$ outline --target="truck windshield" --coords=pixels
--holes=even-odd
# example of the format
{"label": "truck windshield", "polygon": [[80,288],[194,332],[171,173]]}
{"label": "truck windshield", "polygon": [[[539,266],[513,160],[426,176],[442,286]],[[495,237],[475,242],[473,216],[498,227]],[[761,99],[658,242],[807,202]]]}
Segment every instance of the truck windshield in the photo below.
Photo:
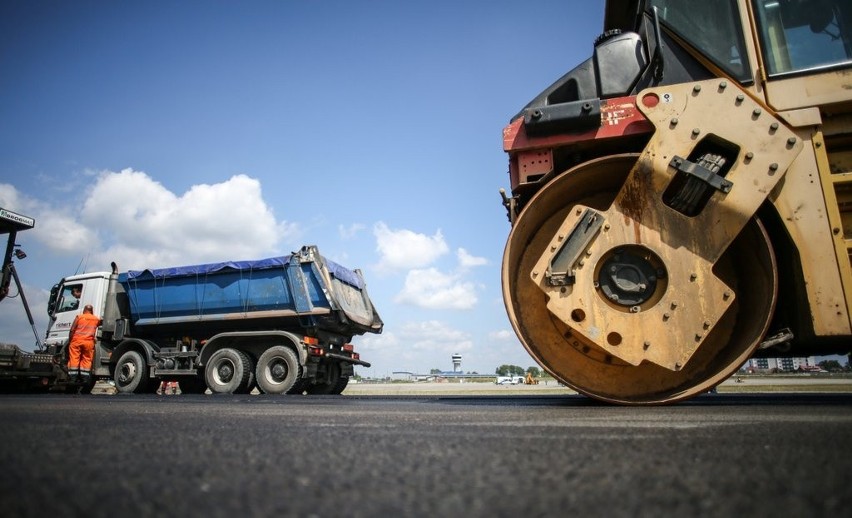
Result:
{"label": "truck windshield", "polygon": [[753,80],[746,56],[742,25],[735,0],[649,0],[646,5],[649,10],[653,7],[657,7],[661,23],[691,45],[728,74],[742,83]]}
{"label": "truck windshield", "polygon": [[852,64],[852,2],[847,0],[753,0],[766,69],[769,76],[817,70],[829,67]]}

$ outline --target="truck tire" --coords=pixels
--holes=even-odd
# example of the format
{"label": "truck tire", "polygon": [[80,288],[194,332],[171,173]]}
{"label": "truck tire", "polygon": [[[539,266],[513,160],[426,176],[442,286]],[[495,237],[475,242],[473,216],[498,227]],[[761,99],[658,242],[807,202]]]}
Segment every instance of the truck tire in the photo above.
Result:
{"label": "truck tire", "polygon": [[145,393],[150,392],[152,381],[147,374],[147,365],[143,356],[138,352],[134,350],[130,350],[125,352],[120,358],[115,367],[114,375],[115,387],[119,393]]}
{"label": "truck tire", "polygon": [[349,376],[341,376],[330,392],[330,394],[339,395],[344,391],[348,384],[349,380]]}
{"label": "truck tire", "polygon": [[308,384],[308,380],[303,378],[299,378],[295,383],[292,388],[290,388],[285,394],[294,395],[303,395]]}
{"label": "truck tire", "polygon": [[328,372],[328,380],[307,386],[307,393],[311,395],[322,395],[337,394],[341,393],[348,383],[348,377],[341,376],[341,370],[339,364],[335,363],[332,363],[327,366]]}
{"label": "truck tire", "polygon": [[229,348],[223,348],[213,354],[207,362],[205,369],[205,378],[208,388],[215,394],[247,393],[252,383],[252,363],[248,356],[240,350]]}
{"label": "truck tire", "polygon": [[301,366],[293,350],[285,346],[273,346],[265,351],[258,360],[256,371],[256,382],[260,390],[267,394],[286,394],[300,380],[302,372]]}
{"label": "truck tire", "polygon": [[205,394],[207,387],[205,379],[199,376],[192,376],[190,377],[183,377],[178,381],[180,390],[182,394]]}

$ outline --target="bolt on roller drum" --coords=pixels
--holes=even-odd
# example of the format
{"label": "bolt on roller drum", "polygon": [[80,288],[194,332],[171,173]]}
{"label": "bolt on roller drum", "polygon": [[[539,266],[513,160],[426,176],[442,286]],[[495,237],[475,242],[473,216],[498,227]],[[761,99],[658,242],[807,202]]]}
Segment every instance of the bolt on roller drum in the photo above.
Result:
{"label": "bolt on roller drum", "polygon": [[[510,321],[525,348],[550,374],[569,387],[597,399],[620,404],[657,404],[677,401],[703,393],[734,373],[753,353],[767,329],[777,295],[777,278],[774,256],[767,235],[758,219],[752,217],[720,256],[707,258],[687,252],[691,243],[673,243],[672,232],[661,231],[659,236],[640,235],[629,218],[614,208],[626,208],[632,170],[641,166],[638,154],[608,156],[579,165],[551,181],[532,198],[515,221],[504,252],[502,278],[504,300]],[[642,218],[660,218],[656,224],[672,225],[661,216],[644,214]]]}

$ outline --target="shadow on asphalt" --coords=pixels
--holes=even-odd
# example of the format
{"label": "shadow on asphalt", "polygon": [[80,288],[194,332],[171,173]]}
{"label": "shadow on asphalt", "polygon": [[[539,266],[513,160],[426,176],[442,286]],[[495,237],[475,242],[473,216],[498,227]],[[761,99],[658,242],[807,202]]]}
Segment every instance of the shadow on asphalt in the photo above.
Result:
{"label": "shadow on asphalt", "polygon": [[[852,393],[796,393],[794,394],[706,394],[681,402],[663,406],[814,406],[852,406]],[[541,395],[537,396],[415,396],[387,397],[392,399],[415,400],[432,400],[446,404],[485,405],[549,406],[580,407],[616,407],[621,406],[600,401],[581,395]],[[374,396],[357,396],[369,398]]]}

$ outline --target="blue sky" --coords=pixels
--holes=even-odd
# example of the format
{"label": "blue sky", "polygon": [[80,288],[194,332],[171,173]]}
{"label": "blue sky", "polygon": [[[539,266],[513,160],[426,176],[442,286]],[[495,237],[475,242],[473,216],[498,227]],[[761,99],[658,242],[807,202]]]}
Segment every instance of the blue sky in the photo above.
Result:
{"label": "blue sky", "polygon": [[[501,297],[500,264],[509,225],[497,190],[508,187],[507,158],[502,150],[501,132],[511,116],[549,84],[591,54],[594,38],[602,29],[603,1],[339,1],[165,2],[5,0],[0,11],[0,206],[36,218],[36,228],[17,237],[29,257],[16,263],[42,334],[47,326],[45,307],[50,286],[78,269],[105,270],[114,259],[122,270],[285,255],[305,244],[315,244],[326,257],[364,272],[371,296],[386,325],[382,335],[358,337],[354,343],[373,368],[358,370],[364,376],[385,376],[394,371],[450,370],[452,353],[463,354],[462,369],[492,374],[499,364],[535,365],[510,329]],[[18,299],[0,301],[0,340],[31,348],[34,340]]]}

